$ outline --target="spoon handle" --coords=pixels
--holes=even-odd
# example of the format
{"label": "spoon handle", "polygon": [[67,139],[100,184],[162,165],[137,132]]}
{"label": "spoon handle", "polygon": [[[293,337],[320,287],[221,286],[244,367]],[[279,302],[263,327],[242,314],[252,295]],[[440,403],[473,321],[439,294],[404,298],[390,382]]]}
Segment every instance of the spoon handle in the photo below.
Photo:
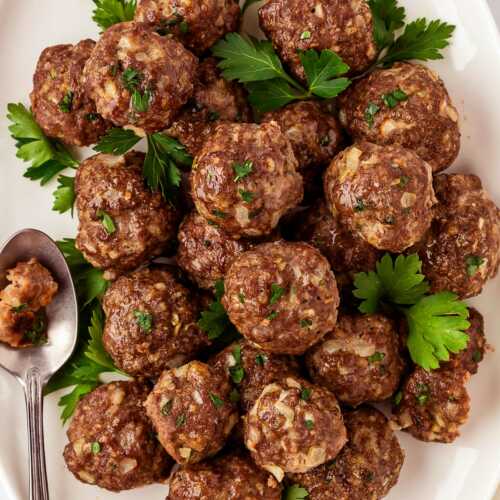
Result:
{"label": "spoon handle", "polygon": [[44,443],[43,420],[43,397],[42,393],[43,385],[38,367],[34,367],[29,369],[25,376],[24,385],[27,415],[29,446],[30,466],[30,482],[29,486],[30,500],[49,500],[46,469]]}

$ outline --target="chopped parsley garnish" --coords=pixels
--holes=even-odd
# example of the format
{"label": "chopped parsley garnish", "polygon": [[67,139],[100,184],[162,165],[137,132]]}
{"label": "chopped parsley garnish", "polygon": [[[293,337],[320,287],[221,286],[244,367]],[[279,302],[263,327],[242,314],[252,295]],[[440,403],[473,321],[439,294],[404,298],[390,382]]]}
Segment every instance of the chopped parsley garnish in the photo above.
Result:
{"label": "chopped parsley garnish", "polygon": [[136,320],[137,325],[139,326],[141,330],[147,333],[151,332],[152,329],[153,317],[150,313],[148,313],[138,310],[134,310],[133,312]]}
{"label": "chopped parsley garnish", "polygon": [[35,318],[31,328],[24,333],[24,339],[34,346],[39,346],[47,343],[46,328],[47,327],[45,318],[42,312],[38,312]]}
{"label": "chopped parsley garnish", "polygon": [[239,182],[239,181],[247,176],[252,173],[253,169],[253,162],[249,160],[247,160],[242,163],[235,163],[233,164],[233,168],[235,175],[234,182]]}
{"label": "chopped parsley garnish", "polygon": [[266,318],[267,320],[272,321],[277,317],[279,313],[276,311],[272,311]]}
{"label": "chopped parsley garnish", "polygon": [[308,319],[304,319],[300,320],[300,326],[303,328],[309,328],[313,323],[313,321],[312,320],[307,318]]}
{"label": "chopped parsley garnish", "polygon": [[85,119],[90,122],[93,122],[98,120],[100,116],[99,114],[95,113],[88,113],[85,115]]}
{"label": "chopped parsley garnish", "polygon": [[19,313],[24,311],[28,308],[28,304],[24,303],[17,306],[11,307],[11,311],[15,313]]}
{"label": "chopped parsley garnish", "polygon": [[125,88],[131,93],[135,91],[138,87],[143,79],[144,78],[142,74],[133,68],[129,67],[122,72],[121,79],[122,83]]}
{"label": "chopped parsley garnish", "polygon": [[173,403],[173,399],[169,400],[164,404],[162,406],[160,411],[163,416],[167,416],[170,415],[172,409]]}
{"label": "chopped parsley garnish", "polygon": [[354,211],[357,212],[361,212],[365,210],[366,208],[365,202],[360,198],[359,197],[356,201],[356,203],[354,206]]}
{"label": "chopped parsley garnish", "polygon": [[187,23],[188,22],[184,20],[179,23],[179,29],[182,34],[186,34],[189,33],[189,24]]}
{"label": "chopped parsley garnish", "polygon": [[364,116],[365,120],[369,127],[370,128],[374,127],[374,122],[375,116],[380,110],[380,108],[376,103],[370,102],[367,107],[365,111]]}
{"label": "chopped parsley garnish", "polygon": [[264,366],[267,361],[267,357],[266,356],[262,354],[258,354],[257,356],[256,354],[255,360],[256,364],[261,365],[259,366]]}
{"label": "chopped parsley garnish", "polygon": [[278,302],[285,292],[285,289],[280,286],[276,283],[272,283],[271,286],[271,292],[269,301],[269,305],[273,305]]}
{"label": "chopped parsley garnish", "polygon": [[409,176],[404,175],[400,177],[399,182],[399,186],[403,188],[404,187],[406,187],[408,183],[409,183],[411,179]]}
{"label": "chopped parsley garnish", "polygon": [[108,213],[103,210],[98,210],[97,213],[97,217],[100,219],[103,226],[106,232],[110,235],[114,234],[116,231],[116,226],[113,219]]}
{"label": "chopped parsley garnish", "polygon": [[425,384],[419,383],[418,385],[417,383],[417,388],[418,392],[416,396],[417,401],[421,406],[425,405],[428,401],[430,396],[429,391],[429,387]]}
{"label": "chopped parsley garnish", "polygon": [[306,401],[310,399],[311,394],[312,390],[309,388],[302,388],[301,391],[300,395],[300,399]]}
{"label": "chopped parsley garnish", "polygon": [[210,111],[208,115],[208,120],[211,122],[217,121],[220,117],[220,115],[218,112],[214,111]]}
{"label": "chopped parsley garnish", "polygon": [[383,360],[385,357],[385,353],[379,352],[375,352],[373,355],[369,356],[368,357],[368,361],[371,363],[379,362]]}
{"label": "chopped parsley garnish", "polygon": [[94,8],[92,20],[104,31],[114,24],[133,20],[134,18],[136,7],[136,0],[93,0],[96,7]]}
{"label": "chopped parsley garnish", "polygon": [[59,109],[64,113],[70,113],[72,110],[74,96],[74,92],[70,90],[64,95],[64,96],[62,100],[59,103]]}
{"label": "chopped parsley garnish", "polygon": [[227,214],[225,212],[218,210],[212,210],[211,214],[219,218],[224,219],[226,218]]}
{"label": "chopped parsley garnish", "polygon": [[403,395],[402,392],[402,391],[398,391],[395,395],[393,399],[394,404],[398,407],[402,400]]}
{"label": "chopped parsley garnish", "polygon": [[246,191],[242,189],[238,189],[240,190],[238,191],[240,196],[245,203],[251,203],[253,199],[254,195],[254,193],[249,191]]}
{"label": "chopped parsley garnish", "polygon": [[100,453],[101,449],[101,446],[99,442],[96,441],[91,444],[91,450],[92,454],[96,455],[96,454]]}
{"label": "chopped parsley garnish", "polygon": [[140,113],[144,113],[148,111],[153,95],[150,90],[145,90],[142,94],[139,90],[134,90],[132,94],[131,100],[132,106],[134,110]]}
{"label": "chopped parsley garnish", "polygon": [[238,343],[233,349],[232,354],[233,360],[234,358],[235,364],[229,368],[229,372],[232,379],[235,384],[240,384],[244,378],[245,374],[244,368],[241,363],[241,347]]}
{"label": "chopped parsley garnish", "polygon": [[325,147],[329,145],[331,141],[329,135],[322,137],[320,141],[320,146]]}
{"label": "chopped parsley garnish", "polygon": [[186,415],[182,414],[178,416],[176,420],[176,426],[177,428],[181,427],[185,425],[187,418],[186,420]]}
{"label": "chopped parsley garnish", "polygon": [[297,484],[288,487],[285,491],[283,495],[283,500],[303,500],[308,499],[309,495],[308,491],[304,488]]}
{"label": "chopped parsley garnish", "polygon": [[306,427],[308,430],[312,430],[314,427],[314,421],[307,419],[304,422]]}
{"label": "chopped parsley garnish", "polygon": [[480,267],[484,262],[484,258],[480,256],[475,255],[471,255],[466,258],[467,272],[467,274],[471,277],[475,276],[478,271]]}
{"label": "chopped parsley garnish", "polygon": [[238,298],[240,303],[243,304],[245,303],[245,297],[244,293],[240,293],[242,292],[238,293]]}
{"label": "chopped parsley garnish", "polygon": [[221,408],[223,405],[224,407],[224,401],[217,395],[213,393],[210,393],[209,396],[211,401],[216,408]]}
{"label": "chopped parsley garnish", "polygon": [[303,31],[300,37],[301,40],[306,40],[310,38],[311,38],[311,32],[307,30],[305,31]]}
{"label": "chopped parsley garnish", "polygon": [[392,92],[385,94],[382,97],[383,102],[388,108],[393,109],[401,102],[408,100],[408,96],[402,89],[397,89]]}

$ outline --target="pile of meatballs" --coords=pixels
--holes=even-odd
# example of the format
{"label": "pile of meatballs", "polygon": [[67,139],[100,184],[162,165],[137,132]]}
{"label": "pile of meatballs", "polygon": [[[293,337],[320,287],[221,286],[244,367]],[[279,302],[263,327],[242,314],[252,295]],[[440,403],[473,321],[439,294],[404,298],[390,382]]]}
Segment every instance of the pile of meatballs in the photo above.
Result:
{"label": "pile of meatballs", "polygon": [[[192,169],[185,172],[180,201],[174,205],[148,189],[141,173],[145,155],[135,151],[122,156],[98,154],[80,163],[75,184],[79,222],[77,246],[92,265],[103,270],[110,285],[102,301],[105,314],[103,345],[118,368],[134,379],[102,385],[81,400],[70,425],[64,459],[77,479],[117,492],[155,482],[168,483],[167,499],[279,499],[286,485],[301,484],[311,499],[360,500],[383,498],[396,483],[405,457],[394,431],[403,430],[423,441],[453,442],[468,416],[470,403],[466,385],[487,350],[481,314],[471,309],[468,347],[432,372],[411,363],[406,346],[407,329],[400,317],[387,314],[360,315],[351,292],[354,273],[373,270],[383,254],[418,254],[433,292],[448,290],[466,298],[480,294],[484,284],[497,274],[500,260],[500,213],[476,175],[440,173],[454,163],[460,148],[459,116],[440,77],[423,65],[403,62],[358,78],[336,102],[307,100],[255,117],[240,85],[224,80],[207,50],[226,33],[238,30],[241,8],[232,0],[141,0],[134,21],[113,25],[95,41],[45,48],[37,65],[31,102],[35,118],[47,135],[78,147],[95,143],[113,126],[129,128],[141,135],[160,131],[180,141],[194,158]],[[300,49],[333,49],[349,66],[352,75],[361,75],[378,58],[371,11],[366,0],[271,0],[259,9],[259,24],[292,74],[301,81],[305,76],[297,55]],[[201,311],[214,300],[214,285],[224,279],[225,290],[221,302],[241,338],[218,352],[198,323]],[[136,75],[134,87],[149,98],[147,105],[137,109],[130,88],[130,76]],[[390,419],[368,403],[393,401]],[[175,257],[175,265],[151,262],[159,256]],[[386,98],[397,90],[400,100]],[[103,224],[103,213],[114,223]]]}

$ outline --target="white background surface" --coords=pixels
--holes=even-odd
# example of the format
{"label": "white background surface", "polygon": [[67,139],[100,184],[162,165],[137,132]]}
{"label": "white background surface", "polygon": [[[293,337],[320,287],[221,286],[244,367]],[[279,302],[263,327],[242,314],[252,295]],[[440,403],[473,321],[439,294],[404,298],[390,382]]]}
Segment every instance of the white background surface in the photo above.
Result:
{"label": "white background surface", "polygon": [[[51,211],[51,186],[45,189],[22,178],[23,165],[16,158],[12,142],[6,133],[5,110],[7,102],[27,101],[34,66],[41,50],[48,45],[73,42],[84,37],[97,37],[97,30],[90,20],[91,0],[0,0],[0,119],[0,241],[19,227],[32,226],[48,230],[54,238],[75,235],[74,223],[68,215],[60,215]],[[486,500],[494,492],[496,476],[500,468],[500,342],[498,338],[500,283],[498,279],[488,286],[483,297],[475,302],[486,316],[487,333],[497,348],[497,355],[489,356],[469,386],[472,397],[472,414],[460,440],[454,446],[421,443],[406,435],[398,434],[408,454],[400,482],[390,495],[391,500]],[[461,113],[463,137],[462,153],[457,165],[458,169],[479,174],[500,206],[500,147],[498,143],[500,124],[498,93],[500,86],[500,52],[495,48],[496,29],[488,20],[481,0],[404,0],[411,18],[421,15],[446,19],[458,26],[454,42],[445,62],[434,65],[444,79]],[[27,460],[24,408],[20,388],[12,384],[12,380],[2,374],[0,378],[0,481],[5,489],[0,492],[0,500],[26,500]],[[155,486],[117,496],[76,482],[65,469],[61,454],[66,440],[58,419],[57,396],[51,396],[46,400],[46,420],[49,481],[53,500],[101,500],[112,498],[123,500],[164,499],[163,487]],[[500,0],[491,1],[500,18]]]}

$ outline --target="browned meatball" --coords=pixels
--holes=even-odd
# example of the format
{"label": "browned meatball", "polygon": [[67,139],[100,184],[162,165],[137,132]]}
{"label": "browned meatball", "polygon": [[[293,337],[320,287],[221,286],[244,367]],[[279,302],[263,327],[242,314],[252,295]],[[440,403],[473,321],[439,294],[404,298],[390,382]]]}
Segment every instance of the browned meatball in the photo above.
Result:
{"label": "browned meatball", "polygon": [[390,68],[376,70],[368,76],[355,83],[340,99],[340,119],[355,140],[364,140],[384,146],[394,144],[410,149],[430,164],[435,173],[450,166],[457,157],[460,147],[460,134],[458,122],[458,114],[441,79],[433,71],[419,64],[405,63],[397,63]]}
{"label": "browned meatball", "polygon": [[204,144],[193,165],[192,182],[192,190],[195,206],[201,215],[219,226],[234,237],[267,235],[276,227],[282,215],[302,201],[303,193],[302,177],[297,171],[297,162],[289,142],[275,122],[263,124],[236,124],[225,123],[218,125],[213,133]]}
{"label": "browned meatball", "polygon": [[30,96],[33,114],[37,122],[47,136],[62,140],[68,144],[79,146],[85,146],[96,143],[110,125],[98,114],[94,102],[85,94],[82,75],[84,66],[90,56],[95,45],[94,41],[88,39],[82,41],[75,45],[58,45],[46,48],[40,56],[34,76],[34,87]]}
{"label": "browned meatball", "polygon": [[178,265],[187,272],[191,279],[202,288],[209,289],[213,288],[217,280],[223,279],[230,265],[238,255],[244,252],[250,246],[246,240],[235,240],[217,226],[209,223],[195,211],[185,218],[180,227],[178,235],[179,245],[177,255]]}
{"label": "browned meatball", "polygon": [[175,461],[181,464],[196,463],[218,452],[223,446],[239,417],[236,408],[230,398],[231,388],[229,381],[207,365],[198,361],[194,361],[163,373],[146,401],[146,410],[158,434],[158,439]]}
{"label": "browned meatball", "polygon": [[343,414],[349,440],[332,464],[326,464],[304,474],[294,474],[290,475],[291,482],[299,484],[308,491],[308,500],[379,500],[386,496],[392,487],[397,483],[404,458],[404,453],[384,414],[373,408],[367,407]]}
{"label": "browned meatball", "polygon": [[432,291],[436,292],[445,290],[454,292],[462,298],[467,298],[480,294],[485,283],[497,275],[500,263],[500,211],[483,188],[480,179],[474,175],[453,174],[449,175],[443,174],[435,178],[434,184],[439,203],[436,210],[436,216],[419,252],[423,263],[423,272],[430,281]]}
{"label": "browned meatball", "polygon": [[335,326],[339,297],[335,278],[326,259],[313,247],[305,243],[294,243],[279,241],[260,245],[238,257],[230,267],[225,280],[225,292],[222,301],[232,322],[248,340],[266,351],[285,354],[302,354]]}
{"label": "browned meatball", "polygon": [[158,377],[163,370],[179,366],[192,358],[204,347],[208,345],[208,338],[197,326],[199,307],[195,298],[186,288],[177,282],[170,272],[161,268],[155,269],[146,268],[118,278],[109,288],[104,297],[103,303],[106,319],[103,335],[104,346],[119,368],[130,374],[151,377]]}
{"label": "browned meatball", "polygon": [[235,82],[230,82],[224,79],[217,68],[217,61],[213,58],[208,58],[200,64],[198,71],[198,77],[195,83],[193,97],[184,108],[181,114],[166,132],[170,136],[178,139],[188,150],[191,155],[196,156],[199,152],[203,144],[213,131],[220,121],[239,122],[246,122],[251,120],[251,112],[247,102],[245,93],[242,87]]}
{"label": "browned meatball", "polygon": [[421,240],[431,223],[435,198],[432,183],[432,172],[430,166],[412,152],[398,146],[380,146],[365,142],[360,142],[348,148],[337,156],[329,166],[324,179],[325,192],[330,209],[339,222],[377,248],[395,253],[399,253]]}
{"label": "browned meatball", "polygon": [[394,322],[381,314],[371,315],[341,315],[334,329],[329,333],[307,353],[307,364],[310,376],[314,382],[327,388],[335,394],[340,402],[353,406],[369,401],[381,401],[390,397],[398,388],[403,368],[403,362],[399,352],[399,338]]}
{"label": "browned meatball", "polygon": [[234,343],[215,356],[211,363],[214,369],[228,377],[236,384],[240,400],[240,406],[245,413],[249,411],[261,393],[264,387],[288,375],[296,375],[298,371],[297,363],[290,357],[267,353],[255,347],[249,341],[244,340]]}
{"label": "browned meatball", "polygon": [[240,13],[238,2],[234,0],[198,0],[194,2],[189,0],[140,0],[136,10],[135,21],[153,23],[162,35],[173,35],[180,40],[189,48],[200,55],[213,45],[216,41],[227,33],[237,31]]}
{"label": "browned meatball", "polygon": [[58,290],[58,284],[54,280],[49,270],[39,263],[36,258],[32,258],[28,261],[20,262],[6,272],[7,286],[0,293],[0,341],[8,344],[12,347],[27,347],[47,342],[46,331],[47,323],[44,308],[51,303]]}
{"label": "browned meatball", "polygon": [[112,279],[124,271],[134,269],[152,257],[160,254],[175,237],[176,227],[178,218],[172,207],[164,201],[159,193],[153,193],[146,187],[142,174],[143,154],[133,152],[122,157],[100,154],[92,157],[82,162],[77,172],[75,185],[77,206],[79,214],[79,227],[76,243],[78,248],[92,265],[105,270],[105,278]]}
{"label": "browned meatball", "polygon": [[328,49],[338,54],[350,67],[352,72],[361,72],[369,67],[377,58],[378,52],[373,35],[373,19],[370,7],[365,0],[352,0],[348,2],[344,0],[271,0],[259,9],[260,26],[271,41],[283,60],[297,77],[304,79],[304,71],[299,58],[299,52],[311,49],[321,50]]}
{"label": "browned meatball", "polygon": [[460,368],[450,369],[442,368],[428,372],[418,366],[404,383],[402,390],[395,398],[396,403],[393,418],[394,427],[406,431],[419,440],[433,442],[452,443],[459,435],[459,427],[467,421],[470,408],[470,399],[465,386],[470,377],[470,373]]}
{"label": "browned meatball", "polygon": [[105,31],[87,62],[84,70],[85,88],[90,97],[95,101],[98,112],[117,126],[132,125],[149,133],[161,130],[170,124],[179,110],[192,95],[198,59],[178,42],[170,38],[161,36],[144,25],[136,23],[119,23]]}
{"label": "browned meatball", "polygon": [[336,457],[339,452],[347,441],[346,432],[339,406],[334,395],[322,387],[315,386],[299,378],[288,376],[265,387],[244,421],[245,427],[245,443],[257,465],[273,474],[278,481],[282,481],[286,473],[301,473],[306,472]]}
{"label": "browned meatball", "polygon": [[173,474],[170,480],[168,500],[280,500],[282,488],[278,482],[270,475],[257,467],[246,451],[238,450],[203,463],[181,468]]}
{"label": "browned meatball", "polygon": [[160,481],[167,478],[172,462],[156,439],[151,425],[144,411],[143,405],[148,393],[147,388],[138,382],[115,382],[100,386],[81,400],[78,404],[67,433],[69,441],[64,450],[64,458],[69,469],[80,481],[114,491],[125,490]]}
{"label": "browned meatball", "polygon": [[376,263],[382,255],[380,251],[368,243],[362,238],[339,223],[338,218],[334,217],[322,198],[307,211],[305,215],[301,214],[296,233],[297,238],[307,242],[316,247],[328,260],[338,280],[340,274],[346,281],[351,281],[353,274],[358,272],[374,270]]}
{"label": "browned meatball", "polygon": [[262,122],[276,121],[285,135],[289,139],[298,163],[300,172],[304,172],[311,168],[326,165],[340,150],[344,139],[338,120],[331,112],[326,109],[324,104],[316,101],[303,101],[290,104],[284,108],[264,114]]}

